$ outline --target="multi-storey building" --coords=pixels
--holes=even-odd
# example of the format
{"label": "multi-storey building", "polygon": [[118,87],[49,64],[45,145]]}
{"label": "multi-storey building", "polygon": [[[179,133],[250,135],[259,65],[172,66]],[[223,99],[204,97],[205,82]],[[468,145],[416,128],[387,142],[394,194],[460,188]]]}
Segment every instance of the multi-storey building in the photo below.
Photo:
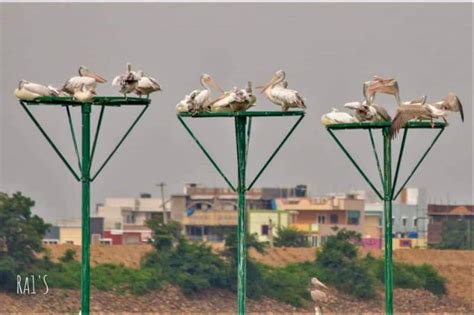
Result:
{"label": "multi-storey building", "polygon": [[365,201],[350,195],[346,196],[332,196],[317,198],[277,198],[276,203],[277,209],[289,211],[289,226],[293,227],[306,233],[311,246],[318,247],[330,235],[334,234],[333,226],[363,233],[363,228],[364,218],[363,214]]}
{"label": "multi-storey building", "polygon": [[[183,194],[175,194],[171,196],[171,219],[180,222],[183,226],[185,234],[191,239],[197,240],[218,241],[222,241],[227,231],[236,227],[238,214],[237,211],[238,200],[235,192],[228,188],[218,188],[206,187],[192,183],[185,185]],[[275,198],[288,197],[302,197],[306,196],[306,186],[300,185],[293,188],[254,188],[248,191],[246,197],[247,209],[250,211],[254,209],[265,210],[275,209]]]}

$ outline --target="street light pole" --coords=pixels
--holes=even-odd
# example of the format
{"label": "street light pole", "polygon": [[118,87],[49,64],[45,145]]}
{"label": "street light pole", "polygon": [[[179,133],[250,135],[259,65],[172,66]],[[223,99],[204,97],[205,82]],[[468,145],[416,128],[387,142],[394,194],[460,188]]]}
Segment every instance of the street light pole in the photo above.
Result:
{"label": "street light pole", "polygon": [[158,187],[160,187],[161,195],[162,204],[163,216],[163,223],[166,224],[168,223],[166,211],[165,201],[164,196],[164,186],[167,185],[163,182],[160,183],[155,185]]}

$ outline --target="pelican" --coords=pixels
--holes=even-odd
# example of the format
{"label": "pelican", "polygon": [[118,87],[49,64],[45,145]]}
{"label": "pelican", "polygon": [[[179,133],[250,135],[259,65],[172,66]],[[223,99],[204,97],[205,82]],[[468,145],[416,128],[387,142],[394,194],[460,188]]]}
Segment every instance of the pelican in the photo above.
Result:
{"label": "pelican", "polygon": [[385,94],[394,95],[398,105],[402,104],[400,97],[399,90],[398,82],[393,78],[388,79],[384,79],[378,76],[374,76],[372,80],[364,82],[363,87],[363,94],[368,104],[372,104],[375,98],[377,92],[383,93]]}
{"label": "pelican", "polygon": [[134,91],[140,98],[142,95],[146,95],[148,99],[150,94],[156,91],[161,91],[161,87],[155,78],[151,77],[144,76],[144,72],[142,70],[138,71],[138,76],[139,74],[140,78]]}
{"label": "pelican", "polygon": [[341,112],[335,108],[333,108],[332,112],[325,114],[321,117],[321,121],[323,125],[328,125],[336,123],[350,123],[359,122],[356,118],[345,112]]}
{"label": "pelican", "polygon": [[74,94],[76,90],[80,90],[83,84],[86,86],[84,87],[91,90],[94,89],[94,91],[98,83],[105,83],[107,80],[101,76],[91,71],[85,66],[80,66],[78,72],[80,76],[75,76],[67,80],[61,90],[63,92],[65,92],[70,95]]}
{"label": "pelican", "polygon": [[21,100],[27,101],[31,101],[39,97],[46,96],[59,96],[59,92],[54,87],[50,86],[46,86],[36,83],[30,82],[26,80],[20,80],[18,86],[15,90],[14,93],[17,98]]}
{"label": "pelican", "polygon": [[191,93],[195,95],[191,98],[190,103],[189,111],[193,113],[210,110],[209,106],[211,102],[211,91],[212,93],[211,86],[220,91],[223,95],[225,93],[223,90],[214,80],[209,74],[201,74],[200,80],[201,86],[205,89],[201,90],[196,90]]}
{"label": "pelican", "polygon": [[125,94],[124,95],[124,97],[127,98],[127,94],[133,92],[136,88],[140,79],[140,76],[138,72],[132,70],[132,67],[130,63],[127,63],[127,71],[123,74],[117,76],[113,79],[112,84],[114,86],[120,86],[120,88],[119,93]]}
{"label": "pelican", "polygon": [[368,105],[366,101],[362,102],[363,103],[357,102],[350,102],[345,104],[344,107],[349,108],[355,111],[355,116],[358,121],[390,121],[391,118],[386,109],[381,106],[374,104]]}
{"label": "pelican", "polygon": [[[315,314],[320,315],[318,314],[322,314],[322,310],[320,306],[318,305],[320,301],[325,302],[327,301],[327,294],[323,291],[316,288],[310,291],[311,299],[314,301],[315,305]],[[325,285],[315,277],[311,278],[311,283],[313,286],[320,287],[327,289],[326,285]]]}
{"label": "pelican", "polygon": [[261,92],[264,93],[271,102],[282,107],[282,111],[288,111],[289,108],[299,108],[306,109],[306,106],[304,100],[297,91],[286,88],[287,84],[285,80],[286,75],[283,70],[278,70],[273,76],[271,80],[264,86],[262,88]]}
{"label": "pelican", "polygon": [[189,112],[191,109],[193,100],[195,99],[196,95],[200,94],[200,90],[193,90],[190,94],[186,95],[185,96],[176,106],[176,111],[179,112]]}
{"label": "pelican", "polygon": [[432,105],[441,110],[447,111],[460,112],[460,115],[463,122],[464,122],[464,116],[463,107],[459,99],[454,93],[450,92],[443,100],[433,103],[435,104]]}
{"label": "pelican", "polygon": [[223,92],[225,93],[213,101],[210,105],[213,112],[225,112],[229,111],[234,112],[245,111],[252,106],[253,106],[256,101],[256,97],[252,92],[252,85],[249,80],[247,89],[239,89],[236,87],[231,91]]}
{"label": "pelican", "polygon": [[405,126],[407,122],[413,119],[426,120],[430,120],[433,128],[434,124],[433,119],[441,118],[447,123],[446,117],[447,113],[443,110],[439,109],[432,105],[427,103],[419,103],[417,104],[409,104],[400,106],[397,110],[397,113],[393,120],[390,132],[391,137],[395,138],[401,128]]}
{"label": "pelican", "polygon": [[87,88],[85,84],[83,84],[80,89],[81,90],[76,90],[73,96],[74,98],[75,99],[79,101],[84,103],[87,102],[91,102],[95,96],[97,96],[95,89],[91,89]]}

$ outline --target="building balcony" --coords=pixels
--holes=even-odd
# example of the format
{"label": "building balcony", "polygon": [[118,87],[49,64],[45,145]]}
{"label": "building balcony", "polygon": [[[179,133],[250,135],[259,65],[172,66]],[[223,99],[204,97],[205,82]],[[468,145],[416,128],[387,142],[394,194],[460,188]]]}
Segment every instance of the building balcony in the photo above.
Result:
{"label": "building balcony", "polygon": [[185,226],[189,225],[206,226],[233,226],[237,225],[237,221],[238,215],[237,211],[225,210],[208,210],[204,211],[195,211],[192,215],[183,217],[181,224]]}

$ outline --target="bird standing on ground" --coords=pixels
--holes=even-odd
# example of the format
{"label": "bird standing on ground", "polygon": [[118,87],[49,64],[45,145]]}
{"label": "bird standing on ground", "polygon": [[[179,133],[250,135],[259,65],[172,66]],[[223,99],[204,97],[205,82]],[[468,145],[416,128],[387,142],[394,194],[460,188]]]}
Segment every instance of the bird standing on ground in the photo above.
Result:
{"label": "bird standing on ground", "polygon": [[31,101],[39,97],[46,96],[59,96],[59,91],[54,88],[55,87],[50,86],[46,86],[36,83],[30,82],[26,80],[20,80],[18,86],[15,90],[14,93],[17,98],[21,100],[27,101]]}
{"label": "bird standing on ground", "polygon": [[134,92],[140,97],[142,97],[142,95],[146,95],[148,99],[150,94],[156,91],[161,91],[161,87],[155,78],[145,76],[143,71],[141,70],[137,72],[139,73],[137,74],[141,77],[140,78],[136,87],[135,88]]}
{"label": "bird standing on ground", "polygon": [[97,83],[104,83],[108,81],[105,78],[91,71],[85,66],[80,66],[78,72],[80,76],[74,76],[67,80],[61,90],[61,91],[73,96],[76,91],[81,89],[84,84],[86,89],[92,90],[96,90]]}
{"label": "bird standing on ground", "polygon": [[394,95],[398,105],[402,104],[400,97],[398,82],[393,78],[388,79],[384,79],[378,76],[374,76],[372,80],[364,82],[363,87],[363,94],[368,104],[371,105],[375,99],[376,93],[382,93],[392,95]]}
{"label": "bird standing on ground", "polygon": [[305,101],[297,91],[286,88],[287,84],[285,80],[286,75],[283,70],[278,70],[273,76],[271,80],[261,88],[261,92],[265,94],[270,101],[275,104],[282,107],[282,111],[288,111],[289,108],[297,108],[306,109]]}
{"label": "bird standing on ground", "polygon": [[318,315],[322,314],[322,308],[318,305],[320,301],[325,302],[327,301],[327,295],[324,291],[317,289],[317,287],[321,287],[327,290],[327,286],[325,285],[315,277],[314,276],[311,280],[311,285],[315,286],[316,288],[310,291],[310,293],[311,297],[315,304],[315,314]]}
{"label": "bird standing on ground", "polygon": [[134,91],[138,85],[139,79],[140,81],[140,76],[138,72],[132,70],[132,68],[131,63],[127,63],[127,71],[124,73],[115,77],[112,82],[113,87],[114,86],[119,86],[120,88],[119,93],[123,94],[126,99],[128,94]]}

